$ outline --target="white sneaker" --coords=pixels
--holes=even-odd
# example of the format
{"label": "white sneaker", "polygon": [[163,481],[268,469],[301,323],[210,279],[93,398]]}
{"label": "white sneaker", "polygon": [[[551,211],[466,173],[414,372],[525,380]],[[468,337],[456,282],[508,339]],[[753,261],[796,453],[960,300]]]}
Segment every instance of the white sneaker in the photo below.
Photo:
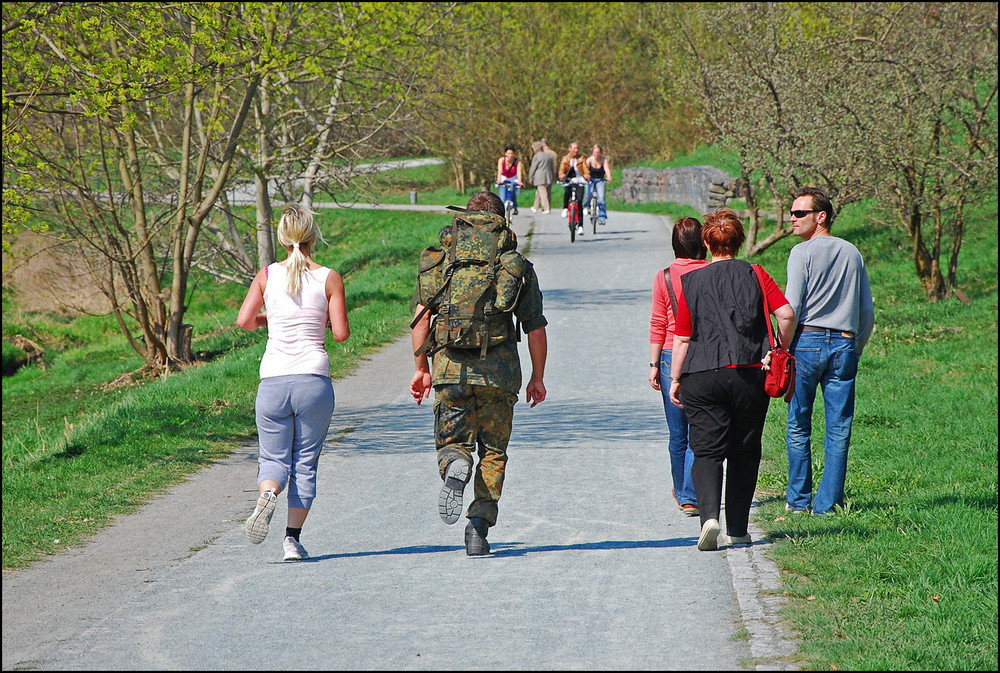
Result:
{"label": "white sneaker", "polygon": [[736,548],[737,547],[748,547],[752,545],[752,537],[748,534],[743,536],[726,536],[723,543],[727,546]]}
{"label": "white sneaker", "polygon": [[697,548],[702,551],[718,550],[718,539],[720,531],[720,526],[717,519],[710,519],[705,522],[702,528],[700,536],[697,544]]}
{"label": "white sneaker", "polygon": [[260,494],[255,509],[245,522],[245,531],[251,543],[258,544],[264,540],[269,530],[269,522],[274,512],[277,498],[273,490]]}
{"label": "white sneaker", "polygon": [[584,229],[582,225],[578,225],[577,230],[577,235],[582,236],[584,235]]}
{"label": "white sneaker", "polygon": [[564,217],[568,217],[568,209],[566,209],[564,208],[561,213],[561,217],[566,218]]}
{"label": "white sneaker", "polygon": [[283,541],[284,561],[299,561],[308,558],[308,554],[299,541],[290,536],[286,536]]}
{"label": "white sneaker", "polygon": [[530,209],[532,213],[536,213],[537,211],[537,209],[533,207],[530,208]]}

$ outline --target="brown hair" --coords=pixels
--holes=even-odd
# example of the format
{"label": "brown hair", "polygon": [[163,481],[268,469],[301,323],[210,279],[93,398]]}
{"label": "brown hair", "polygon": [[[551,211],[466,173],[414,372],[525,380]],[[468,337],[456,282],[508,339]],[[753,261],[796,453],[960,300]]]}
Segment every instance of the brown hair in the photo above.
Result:
{"label": "brown hair", "polygon": [[828,231],[832,229],[832,224],[836,216],[829,196],[821,189],[814,187],[801,187],[794,192],[793,199],[797,199],[803,196],[807,196],[811,197],[812,205],[812,209],[826,213],[826,218],[822,227]]}
{"label": "brown hair", "polygon": [[702,236],[702,225],[695,217],[683,217],[674,224],[672,235],[672,246],[675,258],[698,259],[704,260],[707,256],[707,251]]}
{"label": "brown hair", "polygon": [[489,212],[501,216],[505,215],[505,209],[503,201],[497,195],[487,189],[474,194],[467,203],[466,210],[485,212]]}
{"label": "brown hair", "polygon": [[704,223],[702,227],[702,237],[713,257],[724,256],[736,257],[745,240],[745,233],[741,219],[732,209],[723,208],[704,215]]}

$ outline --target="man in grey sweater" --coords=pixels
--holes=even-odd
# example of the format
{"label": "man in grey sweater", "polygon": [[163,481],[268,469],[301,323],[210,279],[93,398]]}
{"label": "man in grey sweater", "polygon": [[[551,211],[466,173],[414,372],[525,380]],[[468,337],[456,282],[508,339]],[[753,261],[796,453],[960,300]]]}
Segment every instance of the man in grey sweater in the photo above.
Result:
{"label": "man in grey sweater", "polygon": [[[861,254],[853,244],[830,234],[835,215],[829,197],[820,189],[805,187],[796,191],[791,210],[792,231],[803,240],[791,250],[787,264],[787,283],[785,294],[798,319],[798,327],[790,349],[796,357],[796,378],[794,396],[789,404],[786,436],[789,476],[786,498],[786,510],[797,513],[808,512],[811,504],[813,515],[823,515],[844,504],[845,479],[855,402],[855,381],[860,357],[874,327],[874,311],[868,276]],[[813,499],[812,494],[812,463],[810,443],[812,411],[818,385],[823,391],[826,431],[824,446],[825,458],[822,477]]]}

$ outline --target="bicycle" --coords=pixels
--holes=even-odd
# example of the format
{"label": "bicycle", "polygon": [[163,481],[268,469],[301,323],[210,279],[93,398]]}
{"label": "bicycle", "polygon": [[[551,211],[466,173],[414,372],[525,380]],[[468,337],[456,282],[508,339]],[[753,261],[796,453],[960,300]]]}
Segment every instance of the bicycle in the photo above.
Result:
{"label": "bicycle", "polygon": [[596,185],[596,183],[600,181],[599,179],[591,179],[589,184],[590,192],[589,206],[591,223],[593,232],[596,236],[598,222],[599,218],[598,209],[599,206]]}
{"label": "bicycle", "polygon": [[505,206],[505,216],[508,226],[512,223],[511,215],[516,213],[517,209],[515,205],[514,199],[518,185],[517,181],[511,177],[505,180],[497,183],[499,195],[504,202]]}
{"label": "bicycle", "polygon": [[580,177],[575,177],[558,183],[566,189],[570,189],[570,199],[567,207],[568,213],[568,221],[571,242],[575,242],[577,227],[582,228],[582,214],[580,211],[580,204],[582,201],[582,194],[581,190],[586,186],[586,180]]}

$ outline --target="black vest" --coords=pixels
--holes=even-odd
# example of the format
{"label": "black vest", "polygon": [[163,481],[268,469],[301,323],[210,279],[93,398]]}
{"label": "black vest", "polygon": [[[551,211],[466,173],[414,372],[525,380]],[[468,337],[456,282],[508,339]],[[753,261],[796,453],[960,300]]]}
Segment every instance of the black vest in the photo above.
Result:
{"label": "black vest", "polygon": [[760,362],[769,349],[769,344],[763,309],[763,298],[759,283],[750,264],[742,260],[722,260],[686,274],[681,278],[684,297],[691,314],[692,333],[682,373],[700,372],[733,365],[748,365]]}

